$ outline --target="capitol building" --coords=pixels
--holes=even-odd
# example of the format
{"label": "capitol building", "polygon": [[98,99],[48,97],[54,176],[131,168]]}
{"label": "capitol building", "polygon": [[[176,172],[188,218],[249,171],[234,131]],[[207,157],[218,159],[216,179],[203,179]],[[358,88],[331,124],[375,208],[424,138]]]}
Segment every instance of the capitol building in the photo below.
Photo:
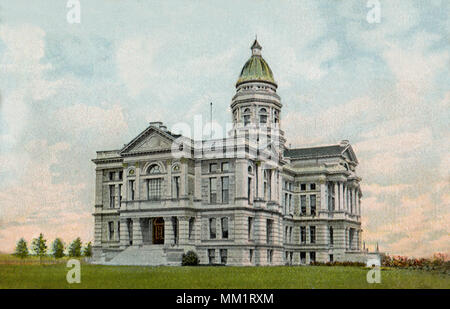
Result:
{"label": "capitol building", "polygon": [[277,91],[277,84],[269,66],[261,54],[262,48],[256,39],[252,45],[250,59],[244,64],[236,84],[236,91],[231,101],[231,116],[233,125],[226,138],[198,140],[170,132],[162,122],[151,122],[145,130],[120,149],[97,152],[96,158],[92,160],[95,164],[94,259],[96,263],[116,265],[180,265],[182,254],[191,250],[197,252],[201,264],[217,264],[242,266],[259,265],[300,265],[315,262],[354,261],[366,262],[369,254],[362,247],[361,210],[361,179],[356,172],[358,160],[349,142],[344,140],[334,144],[303,148],[289,148],[284,133],[282,103]]}

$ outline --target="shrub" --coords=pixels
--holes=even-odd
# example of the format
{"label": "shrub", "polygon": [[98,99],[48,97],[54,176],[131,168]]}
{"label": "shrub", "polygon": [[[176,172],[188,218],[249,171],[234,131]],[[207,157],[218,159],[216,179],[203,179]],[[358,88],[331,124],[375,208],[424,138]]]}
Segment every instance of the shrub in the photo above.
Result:
{"label": "shrub", "polygon": [[352,266],[361,267],[366,266],[366,264],[361,262],[356,262],[344,261],[342,262],[336,261],[332,262],[324,262],[326,263],[320,262],[314,262],[310,263],[310,265],[315,266]]}
{"label": "shrub", "polygon": [[182,259],[182,265],[185,266],[195,266],[199,264],[199,259],[197,254],[193,251],[188,251],[187,253],[183,254]]}

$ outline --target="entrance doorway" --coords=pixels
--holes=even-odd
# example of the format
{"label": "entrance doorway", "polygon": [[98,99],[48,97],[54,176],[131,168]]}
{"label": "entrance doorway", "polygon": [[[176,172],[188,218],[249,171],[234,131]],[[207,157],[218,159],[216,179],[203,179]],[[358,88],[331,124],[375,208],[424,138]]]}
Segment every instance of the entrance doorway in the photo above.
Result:
{"label": "entrance doorway", "polygon": [[163,218],[160,217],[158,218],[153,219],[153,241],[152,239],[153,244],[164,244],[164,222]]}

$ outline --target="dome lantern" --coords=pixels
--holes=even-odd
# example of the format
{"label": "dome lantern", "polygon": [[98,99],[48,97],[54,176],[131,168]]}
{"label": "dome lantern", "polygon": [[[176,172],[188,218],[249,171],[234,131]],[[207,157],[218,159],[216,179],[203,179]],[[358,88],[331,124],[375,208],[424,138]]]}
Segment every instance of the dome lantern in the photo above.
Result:
{"label": "dome lantern", "polygon": [[256,38],[251,47],[252,54],[249,60],[244,64],[237,82],[236,87],[244,83],[251,82],[266,82],[276,87],[278,87],[274,79],[273,74],[269,66],[266,62],[261,55],[262,48]]}

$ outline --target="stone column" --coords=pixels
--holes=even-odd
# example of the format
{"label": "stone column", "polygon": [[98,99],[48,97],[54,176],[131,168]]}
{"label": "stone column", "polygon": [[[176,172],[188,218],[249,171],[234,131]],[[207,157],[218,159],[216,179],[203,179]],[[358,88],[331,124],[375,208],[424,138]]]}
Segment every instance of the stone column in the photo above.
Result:
{"label": "stone column", "polygon": [[256,165],[257,176],[256,174],[257,182],[257,198],[260,199],[264,199],[263,184],[263,173],[262,164],[261,162],[257,162]]}
{"label": "stone column", "polygon": [[334,195],[335,199],[334,197],[335,203],[335,210],[338,209],[339,209],[339,199],[338,188],[339,188],[336,181],[335,183],[334,181]]}
{"label": "stone column", "polygon": [[182,158],[181,161],[181,166],[180,171],[181,169],[180,182],[180,197],[184,197],[188,196],[188,183],[187,185],[188,179],[188,164],[187,160]]}
{"label": "stone column", "polygon": [[134,218],[133,221],[133,245],[134,245],[138,246],[143,244],[143,237],[142,233],[141,226],[140,218]]}
{"label": "stone column", "polygon": [[201,162],[200,160],[196,160],[195,163],[195,183],[194,196],[194,200],[200,201],[202,199],[201,190]]}
{"label": "stone column", "polygon": [[270,194],[270,201],[276,201],[276,193],[277,195],[276,188],[276,169],[271,169],[270,171],[271,175],[271,179],[270,189],[271,187]]}
{"label": "stone column", "polygon": [[346,184],[344,192],[344,207],[345,211],[348,211],[348,187]]}
{"label": "stone column", "polygon": [[140,174],[141,170],[140,169],[139,163],[137,163],[135,169],[135,175],[136,173],[135,182],[135,200],[140,200],[141,198],[140,190],[141,188],[140,181],[141,183]]}
{"label": "stone column", "polygon": [[190,217],[182,216],[180,217],[178,217],[178,224],[179,244],[182,245],[187,244],[189,241],[189,221]]}
{"label": "stone column", "polygon": [[170,246],[174,245],[174,239],[173,226],[172,217],[164,217],[164,245],[166,246]]}
{"label": "stone column", "polygon": [[324,181],[320,181],[320,205],[319,209],[323,209],[322,210],[328,209],[327,203],[326,190],[326,182]]}
{"label": "stone column", "polygon": [[247,160],[245,159],[237,159],[236,161],[235,172],[235,193],[236,191],[235,197],[239,199],[240,198],[247,198],[247,183],[248,175],[247,164]]}
{"label": "stone column", "polygon": [[357,214],[356,198],[356,192],[357,192],[356,188],[353,188],[353,195],[352,200],[353,198],[352,202],[353,206],[353,213],[356,214]]}
{"label": "stone column", "polygon": [[128,229],[127,222],[125,218],[121,218],[120,221],[120,247],[121,249],[125,249],[129,244],[129,234]]}
{"label": "stone column", "polygon": [[344,208],[344,192],[345,182],[341,182],[340,185],[340,198],[339,196],[340,202],[340,206],[339,210],[342,211]]}
{"label": "stone column", "polygon": [[[171,160],[167,160],[166,163],[166,171],[167,171],[165,179],[166,181],[166,196],[168,197],[172,197],[172,162]],[[180,182],[182,181],[180,177]],[[181,194],[180,195],[181,197]]]}
{"label": "stone column", "polygon": [[102,236],[102,224],[101,215],[95,215],[94,220],[94,246],[101,246]]}

